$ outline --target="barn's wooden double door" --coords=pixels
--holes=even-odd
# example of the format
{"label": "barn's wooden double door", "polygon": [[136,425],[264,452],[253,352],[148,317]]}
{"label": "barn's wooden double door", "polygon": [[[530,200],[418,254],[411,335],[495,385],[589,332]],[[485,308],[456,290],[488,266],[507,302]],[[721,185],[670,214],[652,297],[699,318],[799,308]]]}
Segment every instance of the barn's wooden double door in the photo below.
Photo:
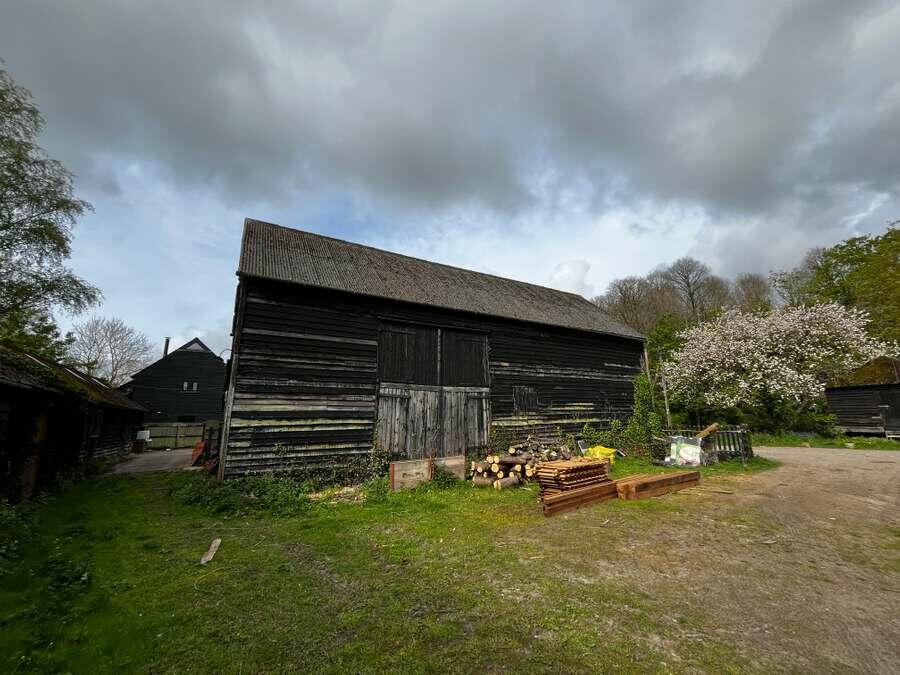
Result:
{"label": "barn's wooden double door", "polygon": [[379,338],[379,385],[377,415],[378,440],[382,447],[397,455],[409,458],[444,457],[458,455],[487,444],[490,421],[490,407],[487,335],[481,333],[399,324],[386,324],[381,327]]}

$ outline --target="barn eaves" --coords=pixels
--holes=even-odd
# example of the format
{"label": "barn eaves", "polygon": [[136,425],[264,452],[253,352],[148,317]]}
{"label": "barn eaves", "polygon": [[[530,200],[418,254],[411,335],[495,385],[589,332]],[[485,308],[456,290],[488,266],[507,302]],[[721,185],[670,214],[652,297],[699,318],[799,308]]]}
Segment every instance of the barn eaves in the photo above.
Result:
{"label": "barn eaves", "polygon": [[579,295],[532,284],[428,261],[248,218],[245,223],[238,275],[268,279],[460,311],[632,338],[643,339],[638,332],[610,318],[591,302]]}

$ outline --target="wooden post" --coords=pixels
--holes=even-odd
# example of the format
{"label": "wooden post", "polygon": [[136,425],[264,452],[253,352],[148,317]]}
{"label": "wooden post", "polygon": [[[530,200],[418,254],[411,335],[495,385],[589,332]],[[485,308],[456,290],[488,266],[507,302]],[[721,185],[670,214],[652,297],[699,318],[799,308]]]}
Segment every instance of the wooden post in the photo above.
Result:
{"label": "wooden post", "polygon": [[643,361],[644,369],[650,391],[651,400],[651,404],[655,412],[655,398],[653,390],[654,389],[649,366],[649,356],[645,341],[644,345],[643,356]]}
{"label": "wooden post", "polygon": [[667,394],[667,390],[665,374],[663,372],[661,375],[661,380],[664,397],[664,402],[666,418],[666,424],[668,429],[671,429],[672,426],[670,414],[669,403]]}

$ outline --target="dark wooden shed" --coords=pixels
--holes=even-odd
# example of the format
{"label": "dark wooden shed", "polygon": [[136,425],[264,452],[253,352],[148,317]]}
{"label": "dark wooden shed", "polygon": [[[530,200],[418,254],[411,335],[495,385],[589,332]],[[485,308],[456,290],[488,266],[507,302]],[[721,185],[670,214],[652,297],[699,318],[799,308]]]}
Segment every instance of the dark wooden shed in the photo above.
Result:
{"label": "dark wooden shed", "polygon": [[120,386],[120,390],[147,409],[146,424],[170,422],[202,423],[208,420],[221,420],[222,415],[225,385],[225,362],[196,337],[177,349],[164,354],[162,358],[132,376],[131,380]]}
{"label": "dark wooden shed", "polygon": [[242,243],[220,473],[226,476],[323,464],[332,466],[371,449],[374,440],[397,457],[455,456],[487,445],[491,428],[508,429],[517,440],[527,437],[555,438],[558,430],[575,431],[587,423],[600,427],[631,414],[634,377],[639,373],[643,346],[640,334],[612,320],[587,299],[574,294],[427,261],[254,220],[246,220]]}
{"label": "dark wooden shed", "polygon": [[900,358],[880,357],[842,378],[832,382],[826,390],[827,410],[836,416],[838,428],[843,432],[880,435],[900,438]]}
{"label": "dark wooden shed", "polygon": [[0,495],[12,499],[27,497],[46,486],[58,475],[74,468],[86,460],[129,451],[143,420],[144,408],[105,383],[77,369],[7,347],[0,346]]}

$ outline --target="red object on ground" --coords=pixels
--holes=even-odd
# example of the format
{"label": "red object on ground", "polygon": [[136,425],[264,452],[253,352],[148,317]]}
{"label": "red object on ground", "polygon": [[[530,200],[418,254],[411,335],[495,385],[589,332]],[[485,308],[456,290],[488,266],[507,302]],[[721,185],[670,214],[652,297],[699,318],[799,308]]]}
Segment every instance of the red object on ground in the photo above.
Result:
{"label": "red object on ground", "polygon": [[201,440],[196,443],[192,455],[191,462],[191,466],[196,466],[200,463],[200,459],[203,455],[205,450],[205,442]]}

